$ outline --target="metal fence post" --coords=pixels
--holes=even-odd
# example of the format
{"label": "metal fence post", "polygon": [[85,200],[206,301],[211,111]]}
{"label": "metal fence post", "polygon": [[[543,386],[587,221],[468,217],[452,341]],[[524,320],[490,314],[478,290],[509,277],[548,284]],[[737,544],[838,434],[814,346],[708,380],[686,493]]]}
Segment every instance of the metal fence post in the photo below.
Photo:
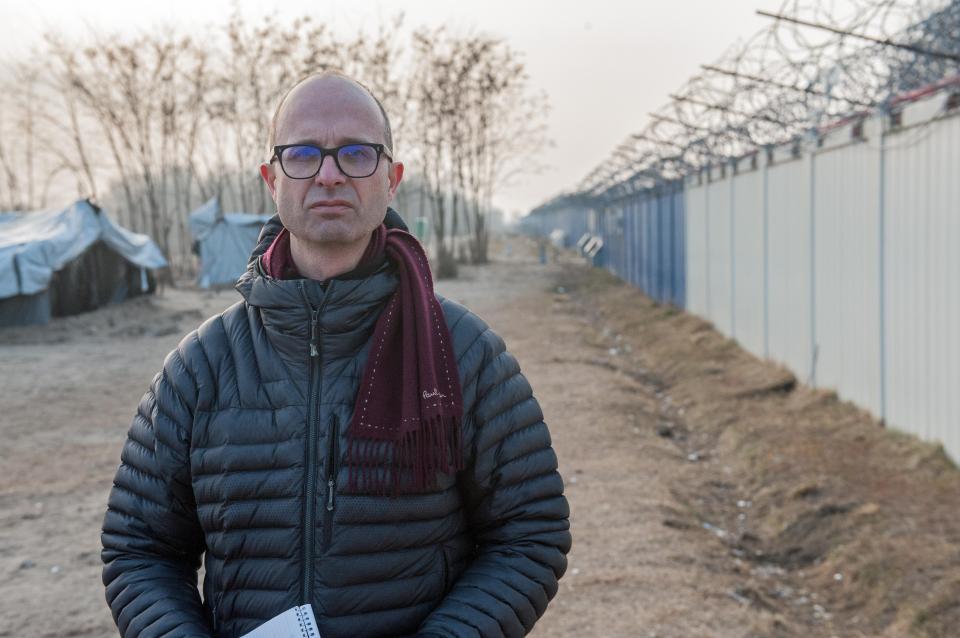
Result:
{"label": "metal fence post", "polygon": [[885,273],[885,210],[886,206],[885,195],[886,163],[885,142],[888,117],[884,116],[881,120],[879,135],[879,172],[878,225],[878,271],[879,327],[880,403],[880,420],[882,425],[886,425],[887,417],[887,386],[886,343],[885,286],[886,282]]}
{"label": "metal fence post", "polygon": [[816,215],[815,195],[816,191],[815,166],[816,154],[816,131],[812,131],[810,136],[809,163],[809,208],[810,218],[809,222],[810,288],[810,325],[811,347],[811,365],[809,379],[809,385],[816,388],[816,370],[818,354],[817,345],[816,316],[816,227],[815,223]]}
{"label": "metal fence post", "polygon": [[736,338],[736,286],[735,219],[736,211],[735,182],[734,178],[736,173],[735,166],[735,161],[730,161],[729,194],[729,225],[730,229],[729,238],[730,262],[730,327],[731,337]]}
{"label": "metal fence post", "polygon": [[706,314],[710,321],[714,321],[711,309],[711,290],[710,267],[710,247],[711,243],[710,239],[710,203],[709,194],[712,175],[712,169],[708,168],[708,174],[707,181],[704,187],[704,217],[705,239],[705,254],[704,258],[705,270],[705,290]]}
{"label": "metal fence post", "polygon": [[763,166],[762,179],[763,251],[763,320],[764,358],[769,360],[769,242],[769,167],[770,159],[768,154]]}

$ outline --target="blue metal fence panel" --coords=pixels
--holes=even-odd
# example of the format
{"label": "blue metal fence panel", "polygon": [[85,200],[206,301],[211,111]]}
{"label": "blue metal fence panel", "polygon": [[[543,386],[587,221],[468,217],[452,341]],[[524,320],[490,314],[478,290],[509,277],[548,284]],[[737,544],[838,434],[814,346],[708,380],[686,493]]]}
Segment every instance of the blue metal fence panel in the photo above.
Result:
{"label": "blue metal fence panel", "polygon": [[612,254],[614,259],[613,266],[613,273],[622,279],[627,279],[627,269],[625,256],[625,245],[624,228],[623,221],[625,209],[625,203],[621,203],[613,208],[610,221],[610,237],[613,248]]}
{"label": "blue metal fence panel", "polygon": [[642,206],[642,199],[638,197],[631,200],[631,230],[630,239],[632,259],[630,278],[630,283],[637,288],[641,288],[642,262],[643,254],[642,249],[639,243],[640,233],[640,226]]}
{"label": "blue metal fence panel", "polygon": [[651,270],[652,270],[651,251],[650,198],[646,198],[643,203],[642,224],[643,276],[642,290],[649,296],[653,297]]}
{"label": "blue metal fence panel", "polygon": [[597,212],[597,225],[596,234],[600,236],[604,241],[604,245],[594,259],[594,265],[603,268],[609,268],[610,261],[609,256],[612,248],[608,242],[609,234],[607,231],[607,217],[605,209]]}
{"label": "blue metal fence panel", "polygon": [[656,246],[657,242],[656,231],[656,200],[654,196],[653,198],[647,200],[646,215],[646,233],[647,277],[646,290],[650,296],[656,298]]}
{"label": "blue metal fence panel", "polygon": [[591,234],[602,238],[603,247],[593,259],[594,266],[604,268],[658,301],[684,307],[686,294],[686,244],[685,197],[682,183],[678,181],[640,192],[593,211],[582,205],[561,205],[550,210],[542,211],[523,222],[524,229],[545,237],[557,230],[563,231],[563,247],[573,248],[584,234]]}
{"label": "blue metal fence panel", "polygon": [[648,290],[647,273],[647,265],[646,226],[647,206],[645,200],[638,202],[638,236],[639,260],[638,287],[645,292]]}
{"label": "blue metal fence panel", "polygon": [[683,307],[685,303],[685,199],[682,184],[675,184],[661,189],[644,191],[607,208],[603,213],[599,231],[604,241],[606,256],[595,264],[606,268],[657,301]]}
{"label": "blue metal fence panel", "polygon": [[686,235],[687,229],[684,191],[682,187],[676,187],[672,196],[671,211],[673,222],[673,230],[672,234],[674,247],[672,268],[673,278],[673,302],[677,307],[686,308]]}
{"label": "blue metal fence panel", "polygon": [[668,288],[666,284],[668,249],[669,220],[667,219],[666,200],[665,195],[659,195],[655,201],[655,211],[654,220],[656,240],[655,267],[656,291],[656,298],[662,302],[668,300]]}

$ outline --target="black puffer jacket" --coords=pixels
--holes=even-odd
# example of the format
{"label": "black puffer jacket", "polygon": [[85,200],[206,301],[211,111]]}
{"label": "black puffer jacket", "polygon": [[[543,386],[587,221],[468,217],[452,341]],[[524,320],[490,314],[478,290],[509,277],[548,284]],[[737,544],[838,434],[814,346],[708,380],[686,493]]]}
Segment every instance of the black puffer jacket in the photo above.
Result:
{"label": "black puffer jacket", "polygon": [[[453,340],[463,390],[465,471],[442,478],[434,492],[389,498],[347,492],[342,452],[374,322],[397,284],[389,263],[360,279],[333,279],[325,286],[313,280],[277,280],[263,275],[256,260],[237,286],[245,299],[190,333],[169,356],[138,407],[111,492],[102,534],[105,593],[123,637],[237,637],[296,604],[313,603],[322,638],[373,636],[522,636],[530,630],[556,592],[569,547],[568,508],[546,424],[529,385],[501,339],[470,311],[448,300],[440,300]],[[196,587],[197,568],[206,552],[202,601]],[[310,357],[312,327],[320,355]],[[267,232],[257,250],[262,253],[272,236]]]}

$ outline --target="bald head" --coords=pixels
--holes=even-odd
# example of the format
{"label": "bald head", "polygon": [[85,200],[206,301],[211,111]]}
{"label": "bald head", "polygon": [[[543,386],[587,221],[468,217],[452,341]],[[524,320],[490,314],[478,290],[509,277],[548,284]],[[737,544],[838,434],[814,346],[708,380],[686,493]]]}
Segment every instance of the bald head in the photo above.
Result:
{"label": "bald head", "polygon": [[310,146],[316,149],[330,149],[359,144],[391,146],[389,123],[378,101],[359,83],[338,73],[325,73],[308,77],[298,83],[283,97],[271,124],[270,156],[260,167],[260,173],[275,202],[281,221],[291,236],[291,253],[300,272],[312,278],[321,279],[346,271],[340,266],[355,266],[375,229],[381,224],[403,175],[403,163],[393,158],[392,149],[384,153],[377,147],[376,165],[371,173],[356,178],[343,171],[339,154],[321,155],[312,177],[291,177],[271,151],[274,145]]}
{"label": "bald head", "polygon": [[382,122],[383,142],[392,156],[394,152],[392,131],[388,115],[379,99],[364,85],[352,78],[338,71],[325,71],[310,75],[298,81],[283,95],[273,115],[268,134],[267,155],[272,156],[274,147],[282,137],[284,127],[294,110],[309,109],[311,101],[320,96],[326,96],[332,93],[343,99],[344,108],[363,108],[363,103],[367,104]]}

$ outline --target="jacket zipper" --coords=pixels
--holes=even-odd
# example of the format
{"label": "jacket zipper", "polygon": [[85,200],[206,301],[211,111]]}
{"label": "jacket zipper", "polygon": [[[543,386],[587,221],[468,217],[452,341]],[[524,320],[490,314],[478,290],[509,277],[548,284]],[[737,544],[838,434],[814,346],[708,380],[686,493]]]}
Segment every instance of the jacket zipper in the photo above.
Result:
{"label": "jacket zipper", "polygon": [[324,523],[324,551],[328,550],[332,541],[333,519],[333,514],[335,507],[335,499],[336,487],[339,440],[339,424],[338,420],[335,416],[332,422],[332,426],[328,451],[327,474],[327,494],[326,511]]}
{"label": "jacket zipper", "polygon": [[214,597],[214,599],[211,611],[212,619],[212,629],[215,637],[217,635],[219,622],[218,614],[219,610],[219,604],[222,597],[222,592],[217,592]]}
{"label": "jacket zipper", "polygon": [[301,596],[302,604],[312,603],[313,560],[317,451],[317,434],[319,415],[319,394],[321,382],[321,374],[319,309],[315,309],[308,305],[311,311],[310,339],[311,383],[307,445],[306,482],[304,514],[303,547],[303,578]]}

